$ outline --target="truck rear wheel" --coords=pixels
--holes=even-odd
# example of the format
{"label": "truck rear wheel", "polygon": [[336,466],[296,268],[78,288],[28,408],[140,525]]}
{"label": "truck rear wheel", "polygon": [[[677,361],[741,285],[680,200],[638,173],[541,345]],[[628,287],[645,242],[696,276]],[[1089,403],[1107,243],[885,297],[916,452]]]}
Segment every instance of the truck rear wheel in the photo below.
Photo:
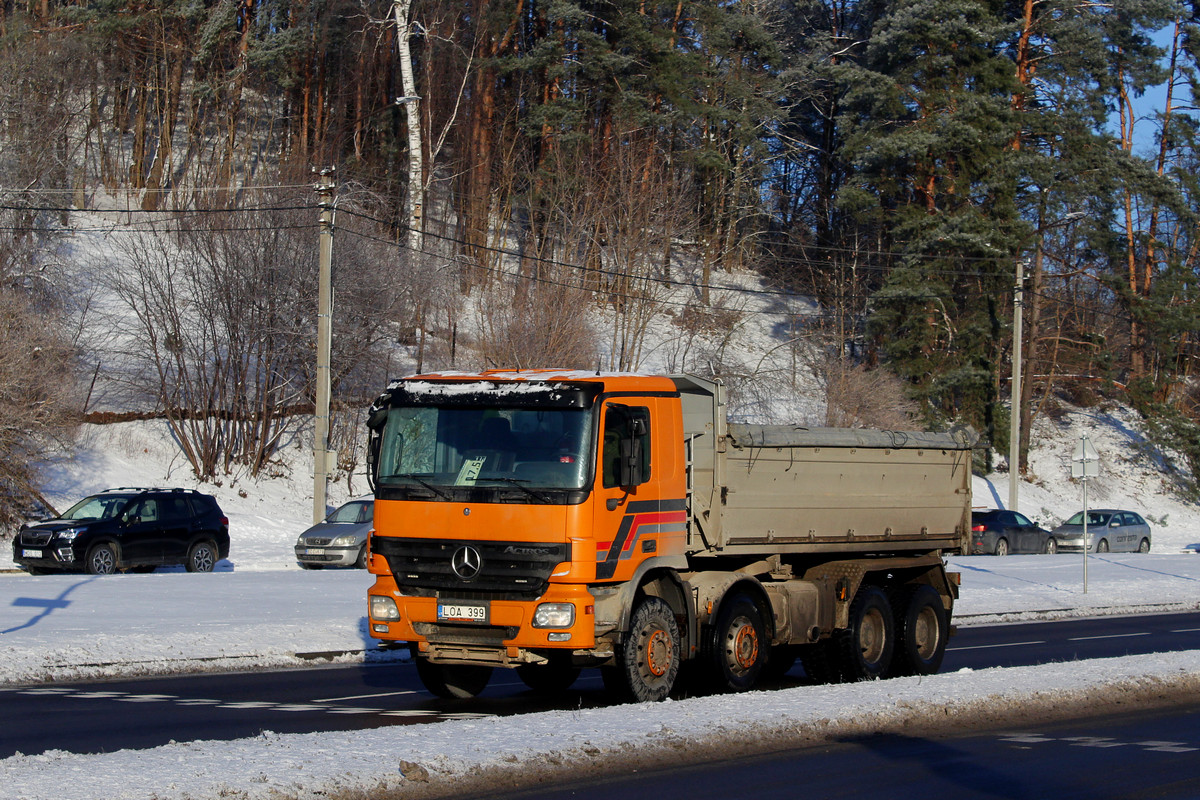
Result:
{"label": "truck rear wheel", "polygon": [[883,590],[876,586],[864,585],[859,590],[851,604],[849,611],[849,627],[837,633],[839,668],[845,681],[878,679],[886,676],[892,661],[895,635],[895,628],[892,608]]}
{"label": "truck rear wheel", "polygon": [[726,599],[721,605],[706,648],[709,664],[716,688],[722,691],[746,691],[754,686],[768,657],[766,629],[760,610],[750,597],[744,594],[738,594]]}
{"label": "truck rear wheel", "polygon": [[616,666],[602,670],[606,688],[637,702],[661,701],[668,696],[679,670],[680,662],[680,638],[674,614],[669,605],[661,598],[648,597],[635,608],[631,620],[629,633],[616,655]]}
{"label": "truck rear wheel", "polygon": [[795,664],[800,655],[802,645],[777,645],[770,649],[767,662],[760,677],[770,680],[779,680],[785,677]]}
{"label": "truck rear wheel", "polygon": [[946,611],[940,596],[932,586],[922,584],[904,590],[898,597],[895,604],[896,622],[896,646],[894,651],[892,675],[925,675],[937,673],[945,654],[949,628]]}
{"label": "truck rear wheel", "polygon": [[438,697],[448,699],[470,699],[481,693],[489,682],[493,668],[486,666],[454,664],[437,664],[418,656],[415,661],[419,678],[428,691]]}
{"label": "truck rear wheel", "polygon": [[822,684],[841,683],[843,679],[839,666],[838,642],[832,638],[814,643],[800,646],[799,653],[799,659],[806,675],[812,682]]}

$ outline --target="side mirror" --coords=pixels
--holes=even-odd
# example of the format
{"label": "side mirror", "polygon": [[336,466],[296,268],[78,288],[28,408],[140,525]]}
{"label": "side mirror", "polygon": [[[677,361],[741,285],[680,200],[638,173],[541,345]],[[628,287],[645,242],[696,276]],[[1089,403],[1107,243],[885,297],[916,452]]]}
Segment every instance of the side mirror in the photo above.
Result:
{"label": "side mirror", "polygon": [[377,405],[369,410],[366,424],[370,430],[377,431],[382,429],[386,423],[390,407]]}
{"label": "side mirror", "polygon": [[376,489],[378,464],[381,445],[382,435],[380,428],[371,428],[368,437],[366,452],[367,476],[369,486],[373,493]]}
{"label": "side mirror", "polygon": [[641,438],[645,436],[647,432],[646,420],[636,417],[631,417],[628,421],[626,434],[622,437],[619,443],[619,472],[618,481],[620,486],[630,488],[640,485],[643,481],[643,451],[641,445]]}
{"label": "side mirror", "polygon": [[639,484],[642,472],[641,465],[641,451],[636,439],[631,436],[626,436],[619,441],[619,467],[618,484],[624,488],[630,488]]}

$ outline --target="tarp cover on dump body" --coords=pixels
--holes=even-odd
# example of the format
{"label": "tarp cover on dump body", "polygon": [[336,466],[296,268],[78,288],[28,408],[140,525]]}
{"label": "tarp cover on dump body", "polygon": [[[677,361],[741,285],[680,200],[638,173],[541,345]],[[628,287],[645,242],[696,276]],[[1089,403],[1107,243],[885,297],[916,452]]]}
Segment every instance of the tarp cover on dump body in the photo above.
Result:
{"label": "tarp cover on dump body", "polygon": [[929,449],[958,450],[971,449],[978,438],[972,430],[963,428],[944,433],[930,432],[840,428],[814,428],[780,425],[761,425],[729,423],[728,430],[731,443],[737,448],[764,447],[857,447],[893,449]]}

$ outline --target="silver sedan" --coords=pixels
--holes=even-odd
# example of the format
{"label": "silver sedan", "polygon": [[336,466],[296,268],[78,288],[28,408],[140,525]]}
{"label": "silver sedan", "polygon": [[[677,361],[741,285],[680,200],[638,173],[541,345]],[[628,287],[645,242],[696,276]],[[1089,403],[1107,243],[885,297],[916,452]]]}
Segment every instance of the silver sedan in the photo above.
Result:
{"label": "silver sedan", "polygon": [[[1116,509],[1091,509],[1086,512],[1088,550],[1092,552],[1149,552],[1151,547],[1151,529],[1141,516],[1135,512]],[[1081,551],[1084,545],[1084,512],[1080,511],[1050,532],[1057,541],[1057,550],[1062,551]]]}
{"label": "silver sedan", "polygon": [[352,566],[360,568],[366,568],[367,537],[373,526],[373,501],[369,499],[352,500],[341,506],[322,522],[309,528],[300,535],[294,547],[296,559],[299,566],[306,569],[319,569],[326,566]]}

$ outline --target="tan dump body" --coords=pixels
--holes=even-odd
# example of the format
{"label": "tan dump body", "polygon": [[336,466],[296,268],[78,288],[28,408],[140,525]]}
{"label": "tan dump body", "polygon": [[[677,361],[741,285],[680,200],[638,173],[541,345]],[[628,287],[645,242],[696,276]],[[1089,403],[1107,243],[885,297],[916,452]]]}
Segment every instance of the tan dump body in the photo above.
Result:
{"label": "tan dump body", "polygon": [[723,386],[689,376],[674,377],[683,401],[685,431],[691,465],[691,515],[688,547],[690,556],[765,555],[776,553],[907,553],[964,551],[969,534],[971,495],[971,458],[975,437],[965,430],[948,433],[726,424]]}

